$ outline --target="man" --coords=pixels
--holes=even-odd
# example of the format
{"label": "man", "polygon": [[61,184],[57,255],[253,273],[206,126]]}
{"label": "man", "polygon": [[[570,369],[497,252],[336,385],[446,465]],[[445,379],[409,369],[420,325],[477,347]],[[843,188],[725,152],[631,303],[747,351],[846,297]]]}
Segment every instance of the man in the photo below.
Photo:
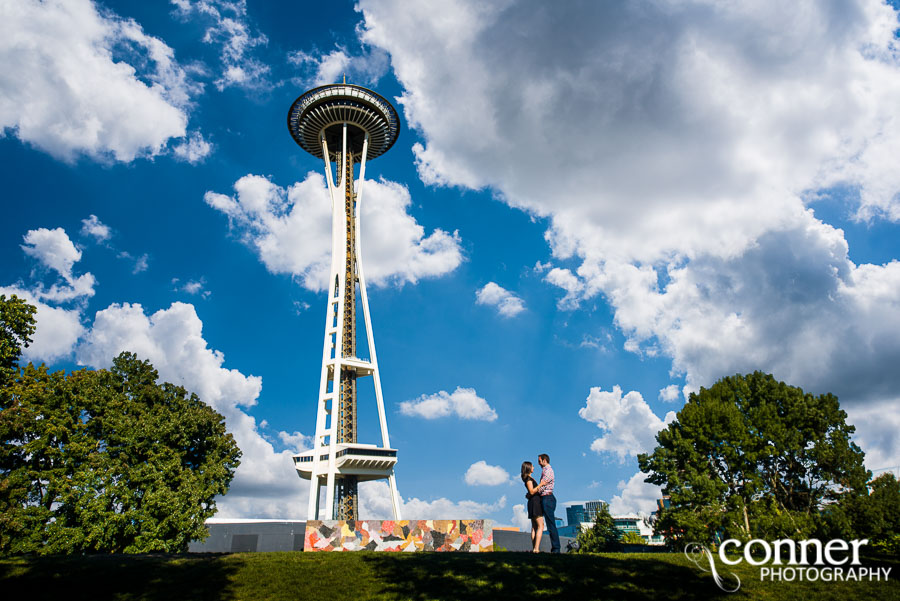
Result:
{"label": "man", "polygon": [[540,454],[538,458],[538,462],[542,469],[541,478],[538,488],[540,492],[545,523],[551,540],[551,553],[560,553],[560,544],[557,527],[554,514],[556,506],[556,499],[553,493],[554,487],[554,473],[549,461],[549,456],[546,454]]}

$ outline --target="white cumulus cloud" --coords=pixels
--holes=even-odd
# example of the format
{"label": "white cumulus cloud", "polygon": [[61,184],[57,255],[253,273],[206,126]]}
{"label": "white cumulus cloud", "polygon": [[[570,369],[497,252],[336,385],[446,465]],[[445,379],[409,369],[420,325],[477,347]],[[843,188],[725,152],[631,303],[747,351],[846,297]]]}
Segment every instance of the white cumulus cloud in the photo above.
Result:
{"label": "white cumulus cloud", "polygon": [[[0,293],[9,296],[16,295],[35,307],[36,330],[30,345],[24,349],[22,355],[25,360],[35,362],[41,361],[50,362],[68,357],[85,331],[82,321],[82,313],[86,299],[94,294],[95,278],[88,272],[77,277],[74,273],[74,265],[81,260],[82,255],[62,228],[51,229],[39,228],[28,232],[23,238],[24,243],[21,247],[26,254],[36,259],[42,268],[55,274],[54,282],[48,289],[40,280],[27,287],[21,283],[10,286],[0,287]],[[63,307],[54,305],[69,304],[73,301],[78,301],[75,306]]]}
{"label": "white cumulus cloud", "polygon": [[516,527],[521,531],[530,532],[532,526],[524,504],[517,504],[513,506],[512,521],[512,525]]}
{"label": "white cumulus cloud", "polygon": [[847,421],[855,426],[857,430],[856,441],[866,454],[865,462],[867,469],[878,470],[900,467],[900,413],[897,409],[900,405],[900,399],[892,398],[858,405],[847,408],[848,417]]}
{"label": "white cumulus cloud", "polygon": [[619,494],[614,496],[610,502],[610,513],[614,515],[633,514],[648,515],[658,509],[657,500],[662,497],[661,487],[644,482],[648,475],[638,471],[626,482],[621,480],[618,484]]}
{"label": "white cumulus cloud", "polygon": [[[331,240],[331,207],[323,175],[311,171],[304,181],[293,184],[286,190],[262,176],[248,175],[236,181],[234,197],[208,191],[205,196],[206,203],[228,216],[233,226],[271,272],[293,274],[308,290],[323,290],[330,266]],[[459,235],[435,229],[429,236],[407,211],[411,203],[409,192],[403,185],[384,180],[365,181],[365,191],[361,206],[361,228],[362,260],[367,282],[377,285],[416,283],[420,278],[436,277],[453,271],[462,261]]]}
{"label": "white cumulus cloud", "polygon": [[576,309],[579,305],[584,288],[584,284],[568,269],[560,268],[552,268],[545,277],[545,280],[550,283],[565,290],[565,296],[559,300],[557,304],[560,309]]}
{"label": "white cumulus cloud", "polygon": [[8,298],[15,295],[37,308],[35,316],[36,330],[32,338],[32,343],[23,350],[22,356],[25,361],[40,362],[52,362],[69,356],[85,330],[81,322],[81,308],[68,309],[49,305],[41,301],[31,292],[15,286],[0,287],[0,293]]}
{"label": "white cumulus cloud", "polygon": [[205,278],[203,277],[196,280],[189,280],[183,283],[177,278],[173,278],[172,283],[175,291],[179,291],[191,295],[198,295],[205,299],[209,297],[212,292],[205,288],[207,283]]}
{"label": "white cumulus cloud", "polygon": [[287,57],[288,62],[298,68],[302,74],[297,82],[315,86],[340,82],[345,75],[349,83],[373,85],[389,70],[389,57],[384,50],[365,48],[358,54],[354,54],[346,48],[338,47],[328,53],[296,51],[289,53]]}
{"label": "white cumulus cloud", "polygon": [[466,472],[465,477],[465,482],[472,486],[495,486],[510,483],[510,474],[501,467],[487,464],[485,460],[480,460],[469,467]]}
{"label": "white cumulus cloud", "polygon": [[77,357],[80,363],[96,367],[109,366],[114,357],[123,351],[130,351],[145,359],[149,359],[165,379],[187,386],[207,403],[221,411],[239,406],[248,407],[255,405],[263,383],[259,377],[245,376],[236,370],[223,368],[224,354],[209,348],[203,336],[202,325],[193,305],[175,301],[170,307],[148,315],[139,303],[114,304],[97,312],[90,332],[78,350]]}
{"label": "white cumulus cloud", "polygon": [[253,49],[258,46],[265,46],[269,40],[264,34],[257,32],[247,17],[247,0],[171,0],[177,15],[183,18],[197,18],[209,23],[202,42],[219,46],[221,69],[215,84],[220,91],[232,86],[253,89],[258,89],[267,85],[270,68],[252,55]]}
{"label": "white cumulus cloud", "polygon": [[590,448],[598,453],[616,453],[622,462],[628,456],[650,451],[656,446],[655,437],[657,433],[675,418],[675,412],[668,412],[664,420],[658,419],[638,391],[631,391],[623,396],[621,387],[617,385],[610,391],[604,391],[599,387],[592,387],[585,406],[579,410],[579,417],[596,424],[605,434],[594,440]]}
{"label": "white cumulus cloud", "polygon": [[28,231],[24,238],[25,244],[21,247],[26,254],[36,259],[45,267],[54,271],[62,278],[62,282],[56,281],[47,290],[40,283],[32,291],[33,296],[39,299],[56,303],[94,296],[95,277],[89,272],[76,277],[73,272],[73,265],[80,260],[82,255],[62,228],[52,229],[40,228]]}
{"label": "white cumulus cloud", "polygon": [[82,222],[81,235],[94,238],[98,242],[105,242],[111,237],[112,233],[110,228],[101,222],[96,215],[91,214],[88,219],[83,219]]}
{"label": "white cumulus cloud", "polygon": [[278,431],[278,439],[284,444],[286,448],[294,453],[298,453],[308,449],[312,448],[312,444],[313,436],[305,435],[298,431],[291,433],[284,431]]}
{"label": "white cumulus cloud", "polygon": [[0,77],[0,127],[5,135],[11,135],[64,161],[72,162],[82,155],[104,161],[111,160],[129,162],[140,157],[151,157],[163,153],[169,141],[185,136],[190,98],[201,89],[175,60],[173,50],[159,39],[145,34],[136,22],[122,19],[105,9],[101,12],[91,0],[22,0],[0,2],[0,62],[8,66]]}
{"label": "white cumulus cloud", "polygon": [[54,270],[68,281],[72,279],[72,266],[81,259],[83,253],[75,247],[63,228],[56,228],[52,230],[45,228],[40,228],[28,231],[24,238],[25,244],[21,247],[26,254],[37,259],[46,266]]}
{"label": "white cumulus cloud", "polygon": [[476,292],[476,303],[478,304],[496,307],[499,314],[504,317],[512,317],[520,313],[525,310],[524,301],[511,292],[505,289],[494,282],[490,282]]}
{"label": "white cumulus cloud", "polygon": [[473,420],[494,421],[498,418],[496,411],[490,407],[486,400],[478,396],[474,388],[467,388],[457,387],[453,393],[448,393],[444,391],[429,395],[423,395],[416,400],[399,402],[400,414],[428,419],[436,419],[453,415],[463,419]]}
{"label": "white cumulus cloud", "polygon": [[173,152],[176,157],[191,164],[200,163],[212,150],[212,146],[203,136],[199,131],[193,131],[183,141],[173,147]]}
{"label": "white cumulus cloud", "polygon": [[[403,519],[481,519],[496,511],[505,507],[507,499],[503,496],[493,503],[485,503],[468,500],[454,501],[443,497],[429,501],[422,500],[416,497],[404,499],[401,495],[401,515]],[[361,519],[390,519],[392,515],[388,482],[381,480],[375,480],[359,484],[359,496],[360,500],[359,513]]]}
{"label": "white cumulus cloud", "polygon": [[126,251],[121,251],[117,253],[117,257],[125,260],[133,264],[132,269],[132,273],[135,274],[141,273],[145,271],[149,268],[149,255],[146,253],[136,256]]}
{"label": "white cumulus cloud", "polygon": [[678,385],[673,384],[660,389],[658,396],[659,400],[666,402],[674,402],[681,397],[681,391]]}

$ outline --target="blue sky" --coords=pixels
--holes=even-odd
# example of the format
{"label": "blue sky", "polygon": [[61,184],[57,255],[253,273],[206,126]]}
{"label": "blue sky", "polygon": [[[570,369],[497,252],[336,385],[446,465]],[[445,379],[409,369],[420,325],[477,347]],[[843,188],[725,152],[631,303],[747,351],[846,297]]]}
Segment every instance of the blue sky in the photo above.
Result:
{"label": "blue sky", "polygon": [[[293,472],[288,456],[310,444],[320,369],[324,300],[320,287],[329,234],[321,163],[295,145],[284,123],[289,105],[308,87],[341,79],[376,89],[400,110],[402,131],[393,150],[368,165],[363,234],[369,295],[392,442],[399,449],[398,484],[408,517],[491,517],[501,523],[523,525],[519,463],[547,451],[556,470],[560,502],[604,498],[619,512],[653,510],[659,490],[642,482],[635,459],[684,402],[684,394],[730,374],[761,369],[812,392],[839,394],[872,470],[900,465],[898,394],[900,349],[900,116],[900,55],[895,8],[877,2],[713,7],[691,2],[646,6],[527,2],[470,3],[338,2],[14,2],[0,1],[0,121],[4,187],[0,289],[39,302],[38,333],[26,358],[58,368],[104,367],[123,349],[150,359],[165,379],[186,385],[224,414],[245,455],[231,490],[219,503],[222,517],[304,518],[308,487]],[[363,486],[363,518],[389,513],[386,485]],[[362,441],[377,440],[373,393],[361,393]]]}

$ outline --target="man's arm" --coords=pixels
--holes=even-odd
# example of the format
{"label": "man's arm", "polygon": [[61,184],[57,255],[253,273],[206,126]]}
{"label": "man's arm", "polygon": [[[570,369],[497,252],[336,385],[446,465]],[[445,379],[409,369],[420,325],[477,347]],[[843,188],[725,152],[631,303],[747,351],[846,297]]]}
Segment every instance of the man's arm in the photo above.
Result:
{"label": "man's arm", "polygon": [[541,479],[538,488],[539,490],[548,485],[549,485],[552,479],[552,468],[548,469],[549,467],[542,469]]}
{"label": "man's arm", "polygon": [[553,468],[548,465],[541,470],[541,482],[538,486],[538,491],[546,486],[553,486]]}

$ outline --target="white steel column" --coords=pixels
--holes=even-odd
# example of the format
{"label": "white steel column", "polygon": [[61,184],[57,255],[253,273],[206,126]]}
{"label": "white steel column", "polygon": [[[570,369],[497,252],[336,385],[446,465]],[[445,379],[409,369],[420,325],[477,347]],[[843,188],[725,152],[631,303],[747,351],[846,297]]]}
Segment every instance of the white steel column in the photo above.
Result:
{"label": "white steel column", "polygon": [[[319,479],[322,472],[320,461],[320,456],[327,437],[330,424],[328,422],[333,407],[334,391],[328,392],[328,366],[334,346],[333,337],[336,331],[334,327],[338,300],[335,296],[334,276],[337,271],[337,262],[334,214],[335,200],[334,184],[329,151],[326,139],[322,136],[321,141],[324,158],[327,184],[331,200],[333,216],[332,223],[332,260],[329,279],[326,285],[327,301],[324,333],[322,366],[318,399],[316,425],[313,447],[312,471],[310,481],[310,491],[307,516],[311,519],[319,519],[320,483]],[[331,401],[332,407],[328,406]]]}
{"label": "white steel column", "polygon": [[[360,223],[361,219],[361,204],[364,186],[365,164],[368,147],[368,134],[364,140],[356,198],[355,218],[356,222],[356,265],[368,344],[369,354],[369,360],[372,366],[376,398],[383,448],[390,448],[389,436],[386,421],[382,390],[369,308],[363,267]],[[389,478],[393,516],[395,520],[401,520],[399,496],[393,470]]]}

